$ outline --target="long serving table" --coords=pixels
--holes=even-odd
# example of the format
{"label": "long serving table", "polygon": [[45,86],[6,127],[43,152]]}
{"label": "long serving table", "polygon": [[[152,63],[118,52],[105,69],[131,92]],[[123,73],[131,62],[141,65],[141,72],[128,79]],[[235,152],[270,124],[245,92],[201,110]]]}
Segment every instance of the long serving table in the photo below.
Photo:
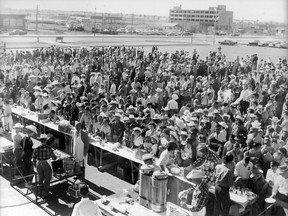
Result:
{"label": "long serving table", "polygon": [[[115,148],[116,143],[111,143],[107,142],[107,143],[101,145],[99,141],[89,135],[89,140],[90,144],[94,147],[96,161],[97,161],[96,154],[97,150],[100,154],[100,161],[99,159],[100,164],[99,168],[103,167],[103,161],[104,151],[122,158],[126,159],[130,162],[131,168],[131,172],[132,182],[135,183],[135,178],[134,173],[139,170],[139,166],[143,165],[144,163],[143,161],[135,157],[134,151],[126,147]],[[179,192],[186,189],[191,186],[192,183],[184,178],[183,175],[174,175],[170,174],[168,181],[168,194],[167,201],[175,204],[179,204],[178,195]],[[23,117],[29,120],[39,124],[41,126],[47,127],[61,133],[65,134],[65,136],[69,136],[73,141],[72,134],[66,133],[58,130],[58,125],[51,122],[45,123],[39,122],[36,113],[30,112],[24,109],[16,108],[12,108],[13,114],[18,116],[24,125]],[[253,200],[248,200],[248,198],[244,196],[239,195],[232,192],[230,192],[230,198],[232,202],[238,204],[244,208],[242,209],[247,209],[257,198]],[[68,147],[66,142],[65,144],[66,148],[70,150],[66,153],[72,153],[72,144],[68,145]],[[215,189],[212,185],[209,189],[210,194],[215,194]]]}
{"label": "long serving table", "polygon": [[[40,121],[38,121],[37,113],[28,110],[23,108],[17,107],[18,108],[13,107],[12,110],[12,114],[17,118],[18,118],[22,125],[26,126],[26,122],[25,119],[31,121],[35,124],[38,124],[41,131],[42,129],[45,134],[45,128],[49,128],[65,135],[65,152],[71,154],[72,154],[73,150],[73,138],[71,133],[69,133],[63,132],[58,130],[58,125],[51,122],[44,123]],[[134,153],[133,151],[125,147],[121,148],[117,148],[117,151],[113,150],[113,146],[116,144],[110,143],[105,143],[105,145],[102,145],[98,142],[92,137],[90,137],[90,143],[94,148],[96,154],[97,150],[100,154],[100,165],[99,167],[101,168],[103,164],[103,155],[104,157],[103,151],[105,151],[126,159],[130,162],[131,168],[131,172],[132,182],[135,183],[135,179],[134,172],[138,170],[139,170],[139,165],[143,165],[144,163],[143,161],[136,158],[135,159]],[[96,155],[95,153],[95,158],[97,162],[97,160]]]}
{"label": "long serving table", "polygon": [[46,128],[49,128],[55,131],[64,135],[65,139],[65,152],[72,154],[73,152],[73,143],[72,134],[70,133],[65,132],[61,131],[58,130],[58,125],[53,123],[54,122],[49,122],[45,123],[38,120],[38,117],[36,112],[33,112],[26,109],[17,107],[18,108],[13,107],[12,109],[12,113],[15,117],[19,119],[20,123],[25,126],[27,125],[25,119],[34,123],[32,124],[36,124],[37,127],[38,125],[41,132],[42,130],[44,134],[46,130]]}
{"label": "long serving table", "polygon": [[95,158],[97,150],[100,154],[99,167],[101,169],[103,165],[103,151],[106,151],[113,154],[125,159],[127,159],[130,163],[131,169],[131,173],[132,183],[135,183],[135,179],[134,172],[139,170],[139,166],[144,164],[143,160],[138,159],[136,158],[134,153],[133,150],[130,149],[124,146],[119,148],[116,148],[117,143],[112,143],[106,142],[105,144],[101,145],[99,141],[96,141],[96,139],[90,136],[89,139],[91,145],[94,146],[95,154]]}

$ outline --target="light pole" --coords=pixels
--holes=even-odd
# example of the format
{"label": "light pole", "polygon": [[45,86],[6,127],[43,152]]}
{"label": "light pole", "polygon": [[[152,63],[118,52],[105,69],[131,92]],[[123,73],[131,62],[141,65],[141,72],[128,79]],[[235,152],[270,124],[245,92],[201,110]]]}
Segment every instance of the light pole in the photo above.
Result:
{"label": "light pole", "polygon": [[216,29],[216,18],[214,18],[214,32],[213,41],[213,45],[215,45],[215,41]]}
{"label": "light pole", "polygon": [[[214,16],[214,32],[213,41],[213,45],[215,45],[216,29],[216,22],[218,18],[218,15],[217,17],[218,13],[216,16]],[[217,9],[215,8],[214,7],[214,11],[217,13]]]}
{"label": "light pole", "polygon": [[96,30],[96,7],[95,9],[94,22],[94,36],[95,38]]}
{"label": "light pole", "polygon": [[[38,34],[38,18],[39,8],[37,4],[36,9],[36,35],[39,35]],[[39,37],[37,36],[37,43],[39,43]]]}

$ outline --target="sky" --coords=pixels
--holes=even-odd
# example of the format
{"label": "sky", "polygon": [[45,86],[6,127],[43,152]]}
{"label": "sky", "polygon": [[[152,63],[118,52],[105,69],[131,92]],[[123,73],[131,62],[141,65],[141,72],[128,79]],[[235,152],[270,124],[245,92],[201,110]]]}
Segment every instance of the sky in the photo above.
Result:
{"label": "sky", "polygon": [[34,9],[38,3],[40,9],[44,10],[45,9],[73,11],[96,11],[107,13],[128,13],[165,16],[169,16],[169,10],[176,6],[182,5],[182,9],[208,9],[208,7],[214,7],[218,5],[226,5],[226,9],[234,12],[234,19],[256,20],[263,21],[274,21],[287,23],[288,17],[287,12],[288,0],[0,0],[0,8],[27,9]]}

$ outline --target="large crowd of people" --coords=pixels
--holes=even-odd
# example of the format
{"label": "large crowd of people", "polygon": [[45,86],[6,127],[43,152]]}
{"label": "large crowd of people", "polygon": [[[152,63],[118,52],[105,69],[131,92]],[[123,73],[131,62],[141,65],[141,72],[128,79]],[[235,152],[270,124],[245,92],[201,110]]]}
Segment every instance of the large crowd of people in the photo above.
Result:
{"label": "large crowd of people", "polygon": [[[258,59],[257,55],[238,57],[232,62],[227,60],[220,46],[216,51],[212,51],[204,58],[199,56],[196,50],[191,53],[184,51],[160,52],[155,45],[150,52],[145,53],[143,47],[106,47],[89,49],[85,48],[70,48],[51,46],[51,47],[25,51],[7,52],[1,58],[0,80],[3,86],[0,95],[0,107],[3,117],[3,129],[9,132],[13,127],[11,105],[16,104],[32,111],[48,114],[50,121],[57,123],[67,119],[73,126],[81,124],[81,129],[94,136],[98,135],[109,142],[118,142],[132,149],[142,149],[157,159],[156,164],[167,171],[171,163],[181,167],[202,169],[209,184],[216,185],[216,201],[219,205],[216,214],[226,215],[230,204],[222,198],[229,195],[229,186],[249,188],[258,195],[257,206],[259,212],[265,209],[265,197],[276,197],[280,208],[274,208],[274,215],[287,215],[288,184],[288,67],[286,58],[273,62],[269,59]],[[225,176],[228,172],[232,183]]]}

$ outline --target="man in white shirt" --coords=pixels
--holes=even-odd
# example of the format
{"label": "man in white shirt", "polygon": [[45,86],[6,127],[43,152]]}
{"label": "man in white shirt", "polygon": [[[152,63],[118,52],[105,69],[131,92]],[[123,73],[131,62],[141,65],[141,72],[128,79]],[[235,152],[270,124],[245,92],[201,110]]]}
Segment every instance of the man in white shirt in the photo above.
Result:
{"label": "man in white shirt", "polygon": [[248,89],[248,83],[245,79],[245,81],[243,81],[243,89],[240,94],[239,98],[237,98],[237,100],[232,104],[239,104],[241,100],[248,102],[249,102],[249,98],[252,96],[252,91]]}
{"label": "man in white shirt", "polygon": [[[279,167],[279,175],[276,180],[274,185],[271,197],[276,199],[275,205],[276,204],[275,208],[273,210],[271,215],[285,215],[283,214],[288,215],[288,165],[286,164],[285,164]],[[283,213],[284,210],[284,214]]]}
{"label": "man in white shirt", "polygon": [[167,107],[169,111],[170,116],[174,115],[174,114],[178,113],[178,104],[176,100],[178,100],[178,95],[174,94],[173,93],[171,100],[168,101],[167,106]]}
{"label": "man in white shirt", "polygon": [[244,184],[244,187],[247,183],[250,177],[251,172],[253,168],[253,164],[254,163],[250,162],[250,158],[249,156],[245,156],[243,159],[236,164],[234,172],[234,176],[238,178],[237,179],[235,183],[237,185],[239,184],[243,186]]}
{"label": "man in white shirt", "polygon": [[72,214],[72,216],[102,216],[102,214],[99,207],[96,202],[89,199],[88,197],[89,189],[87,185],[85,184],[81,184],[80,187],[80,194],[82,198],[80,202],[75,205]]}

